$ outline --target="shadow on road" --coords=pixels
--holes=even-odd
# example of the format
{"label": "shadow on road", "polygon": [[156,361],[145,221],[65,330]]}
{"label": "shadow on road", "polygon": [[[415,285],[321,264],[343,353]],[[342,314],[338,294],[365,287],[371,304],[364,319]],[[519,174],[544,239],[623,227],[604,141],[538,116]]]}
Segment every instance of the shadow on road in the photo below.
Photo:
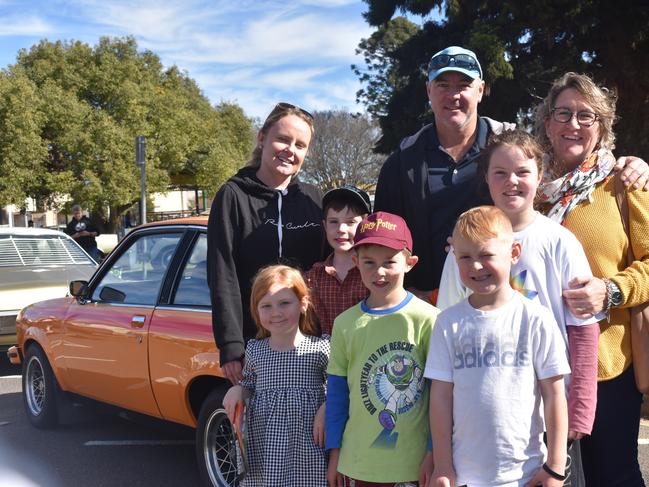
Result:
{"label": "shadow on road", "polygon": [[0,351],[0,377],[15,375],[21,375],[21,366],[12,365],[9,360],[5,352]]}

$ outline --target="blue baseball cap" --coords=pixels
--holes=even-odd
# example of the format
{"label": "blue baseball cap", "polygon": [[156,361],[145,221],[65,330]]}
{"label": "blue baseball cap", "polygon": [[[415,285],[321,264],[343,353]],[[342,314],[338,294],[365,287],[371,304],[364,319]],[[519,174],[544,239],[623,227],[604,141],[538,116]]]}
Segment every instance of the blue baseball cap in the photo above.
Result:
{"label": "blue baseball cap", "polygon": [[475,53],[467,49],[457,46],[450,46],[438,52],[432,56],[428,66],[428,80],[432,81],[444,72],[453,71],[461,73],[473,79],[482,79],[483,76],[480,64]]}

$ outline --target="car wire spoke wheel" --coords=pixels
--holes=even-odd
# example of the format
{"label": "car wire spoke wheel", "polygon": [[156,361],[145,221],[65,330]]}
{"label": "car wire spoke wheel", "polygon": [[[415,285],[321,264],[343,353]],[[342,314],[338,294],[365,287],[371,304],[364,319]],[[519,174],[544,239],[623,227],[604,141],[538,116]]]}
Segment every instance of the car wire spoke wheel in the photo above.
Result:
{"label": "car wire spoke wheel", "polygon": [[27,403],[30,411],[35,417],[42,413],[45,398],[47,392],[43,369],[42,365],[37,356],[32,356],[27,364],[26,375],[26,391],[25,391]]}
{"label": "car wire spoke wheel", "polygon": [[205,461],[212,484],[221,487],[234,487],[239,486],[243,477],[243,455],[239,448],[234,428],[224,409],[219,408],[213,411],[211,415],[207,418],[203,443],[203,449]]}
{"label": "car wire spoke wheel", "polygon": [[28,346],[26,350],[22,381],[23,389],[22,393],[24,406],[29,420],[33,425],[39,428],[50,428],[57,425],[59,421],[58,412],[59,407],[63,405],[65,400],[54,375],[45,352],[36,343]]}

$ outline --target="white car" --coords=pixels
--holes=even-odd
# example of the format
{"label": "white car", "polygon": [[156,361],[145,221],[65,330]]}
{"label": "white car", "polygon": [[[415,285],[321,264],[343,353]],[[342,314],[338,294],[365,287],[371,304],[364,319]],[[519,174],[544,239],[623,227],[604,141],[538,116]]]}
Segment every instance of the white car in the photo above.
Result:
{"label": "white car", "polygon": [[47,229],[11,227],[13,228],[0,228],[0,350],[5,350],[16,342],[15,319],[21,309],[32,303],[48,299],[67,296],[69,288],[69,282],[73,280],[87,280],[93,273],[97,266],[96,262],[71,238],[63,232]]}

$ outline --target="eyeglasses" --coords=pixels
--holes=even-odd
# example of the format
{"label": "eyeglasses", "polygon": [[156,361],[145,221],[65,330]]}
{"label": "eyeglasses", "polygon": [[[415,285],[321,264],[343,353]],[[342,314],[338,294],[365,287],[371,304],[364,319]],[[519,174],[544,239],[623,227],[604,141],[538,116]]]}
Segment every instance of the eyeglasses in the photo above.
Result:
{"label": "eyeglasses", "polygon": [[298,111],[304,115],[312,121],[314,120],[314,116],[306,110],[298,106],[285,102],[278,102],[273,109],[269,115],[269,116],[279,111],[285,111],[293,109]]}
{"label": "eyeglasses", "polygon": [[588,111],[573,112],[566,108],[553,108],[551,111],[552,118],[557,122],[562,123],[569,123],[574,116],[581,127],[591,127],[599,118],[598,114]]}
{"label": "eyeglasses", "polygon": [[444,54],[439,54],[431,59],[428,66],[428,72],[436,71],[443,68],[450,67],[455,67],[477,72],[482,78],[482,74],[480,66],[478,62],[473,56],[466,54],[458,54],[454,55]]}

